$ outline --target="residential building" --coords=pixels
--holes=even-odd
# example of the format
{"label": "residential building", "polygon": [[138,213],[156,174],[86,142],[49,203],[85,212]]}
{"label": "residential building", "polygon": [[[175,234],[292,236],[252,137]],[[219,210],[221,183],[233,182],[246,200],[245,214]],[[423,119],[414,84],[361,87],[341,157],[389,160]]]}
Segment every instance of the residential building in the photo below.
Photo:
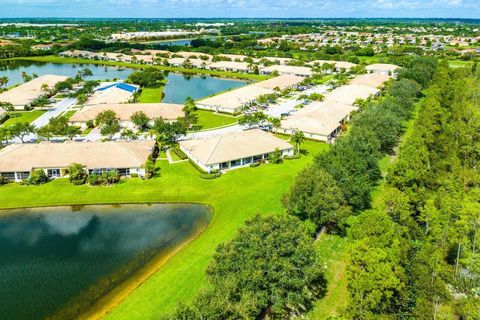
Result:
{"label": "residential building", "polygon": [[79,126],[85,128],[88,121],[94,121],[99,113],[109,110],[114,111],[119,121],[121,127],[128,128],[134,128],[135,126],[131,120],[133,114],[140,111],[144,113],[149,118],[151,123],[157,118],[163,118],[167,121],[174,121],[178,118],[184,116],[183,105],[178,104],[160,103],[136,103],[132,104],[103,104],[88,106],[74,114],[69,120],[71,125]]}
{"label": "residential building", "polygon": [[262,130],[258,129],[246,130],[248,131],[235,132],[195,139],[182,141],[179,144],[182,151],[197,165],[207,172],[229,170],[248,166],[256,162],[268,160],[269,156],[274,153],[276,149],[280,150],[282,157],[294,155],[294,148],[288,142]]}
{"label": "residential building", "polygon": [[156,147],[155,141],[112,141],[108,142],[78,142],[56,143],[45,142],[37,144],[11,144],[0,151],[0,176],[13,181],[20,181],[29,177],[32,172],[39,169],[44,170],[48,177],[53,179],[63,177],[68,174],[68,167],[74,163],[79,163],[85,166],[89,173],[101,173],[106,171],[117,170],[120,175],[127,176],[134,174],[141,176],[145,175],[145,163]]}

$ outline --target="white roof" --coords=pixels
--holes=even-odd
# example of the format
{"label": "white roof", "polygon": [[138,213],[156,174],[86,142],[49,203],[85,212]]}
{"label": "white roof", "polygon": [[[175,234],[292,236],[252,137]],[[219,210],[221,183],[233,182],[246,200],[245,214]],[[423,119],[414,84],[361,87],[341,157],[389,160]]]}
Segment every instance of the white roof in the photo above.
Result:
{"label": "white roof", "polygon": [[373,64],[366,66],[366,70],[371,71],[387,71],[392,72],[400,68],[399,66],[391,64],[382,64],[378,63],[380,64]]}
{"label": "white roof", "polygon": [[167,120],[173,120],[184,116],[183,105],[178,104],[158,103],[137,103],[133,104],[103,104],[86,107],[74,114],[69,121],[73,123],[78,122],[84,122],[95,119],[98,114],[107,110],[112,110],[120,121],[130,121],[131,116],[136,112],[141,111],[145,113],[149,119],[153,119],[162,117]]}
{"label": "white roof", "polygon": [[255,101],[255,99],[262,95],[267,94],[273,93],[273,90],[267,89],[254,85],[247,86],[236,89],[202,100],[198,101],[198,105],[217,106],[222,107],[228,109],[235,110],[250,102]]}
{"label": "white roof", "polygon": [[356,107],[335,102],[315,102],[292,114],[292,115],[281,121],[281,128],[308,133],[319,134],[317,135],[328,136],[341,125],[341,121],[345,119],[348,115],[357,109]]}
{"label": "white roof", "polygon": [[384,85],[384,83],[390,79],[390,76],[382,74],[371,73],[369,74],[364,74],[356,76],[356,77],[349,82],[349,84],[363,85],[375,88],[378,88]]}
{"label": "white roof", "polygon": [[272,90],[278,87],[282,90],[286,88],[289,88],[298,85],[303,81],[306,80],[302,77],[293,75],[282,75],[277,77],[276,77],[263,81],[253,84],[256,86]]}
{"label": "white roof", "polygon": [[253,129],[245,131],[229,133],[222,135],[218,135],[184,141],[180,141],[180,145],[192,156],[201,162],[205,165],[211,165],[269,153],[274,152],[276,148],[284,151],[293,148],[288,142],[282,139],[278,138],[271,134],[258,129]]}
{"label": "white roof", "polygon": [[135,141],[127,142],[121,141],[115,142],[111,141],[109,142],[78,142],[56,143],[24,144],[13,144],[6,147],[0,151],[0,172],[29,172],[33,169],[46,168],[63,168],[67,167],[73,163],[79,163],[86,166],[88,169],[103,168],[137,168],[142,166],[146,161],[153,149],[155,141]]}
{"label": "white roof", "polygon": [[93,93],[88,99],[85,105],[111,104],[127,103],[133,95],[133,92],[121,89],[115,86],[114,86],[104,90],[98,90]]}
{"label": "white roof", "polygon": [[224,69],[243,70],[248,70],[249,68],[249,64],[244,62],[228,61],[220,61],[209,64],[209,68],[214,69]]}
{"label": "white roof", "polygon": [[325,101],[336,102],[348,105],[353,105],[357,99],[366,99],[372,95],[376,94],[380,91],[379,89],[361,85],[351,84],[353,85],[348,85],[342,86],[337,88],[325,95]]}
{"label": "white roof", "polygon": [[260,71],[266,73],[271,73],[275,71],[276,71],[280,74],[288,74],[304,76],[308,76],[312,75],[312,73],[311,68],[307,67],[295,66],[277,65],[273,65],[261,69]]}
{"label": "white roof", "polygon": [[64,81],[69,77],[54,75],[43,75],[28,82],[20,85],[2,93],[0,93],[0,101],[12,103],[15,106],[23,106],[28,104],[34,100],[44,95],[45,93],[41,88],[43,84],[47,85],[50,90],[59,82]]}

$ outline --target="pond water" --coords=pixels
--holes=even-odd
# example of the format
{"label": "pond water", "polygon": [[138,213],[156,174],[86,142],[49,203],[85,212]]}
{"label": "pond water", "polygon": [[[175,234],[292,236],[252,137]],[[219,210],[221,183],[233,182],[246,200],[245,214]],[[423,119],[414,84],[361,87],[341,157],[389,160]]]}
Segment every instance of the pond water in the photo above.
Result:
{"label": "pond water", "polygon": [[246,85],[248,83],[244,81],[218,78],[207,76],[192,76],[170,73],[167,78],[168,80],[166,87],[164,89],[164,98],[162,101],[166,103],[184,103],[186,98],[190,96],[195,100],[224,91]]}
{"label": "pond water", "polygon": [[209,224],[211,217],[211,211],[205,206],[186,204],[154,204],[150,205],[105,205],[7,210],[0,211],[0,298],[1,304],[0,319],[40,319],[50,316],[60,319],[72,319],[92,305],[98,298],[103,296],[120,283],[133,275],[155,257],[157,259],[199,234]]}
{"label": "pond water", "polygon": [[[191,45],[191,41],[195,39],[195,38],[191,39],[187,39],[169,40],[149,41],[148,43],[150,44],[162,46],[189,46]],[[216,39],[216,37],[204,37],[204,39],[207,39],[211,41],[215,41]]]}
{"label": "pond water", "polygon": [[35,73],[39,76],[49,74],[59,75],[72,77],[76,75],[77,71],[82,68],[87,67],[92,71],[93,75],[85,77],[86,79],[91,80],[118,79],[124,80],[133,72],[132,69],[120,69],[116,67],[111,67],[91,64],[85,65],[48,63],[24,61],[16,60],[18,61],[0,61],[0,76],[7,76],[9,79],[7,86],[23,83],[23,79],[21,75],[23,71],[30,75]]}
{"label": "pond water", "polygon": [[[134,71],[131,69],[119,69],[115,67],[111,67],[91,64],[64,64],[22,61],[18,61],[0,61],[0,77],[7,76],[9,79],[7,86],[23,83],[21,73],[24,71],[31,76],[34,72],[39,76],[47,74],[51,74],[69,76],[75,76],[78,69],[87,67],[92,71],[93,75],[85,78],[91,80],[119,79],[124,80]],[[246,85],[246,81],[235,80],[219,78],[208,76],[197,76],[169,73],[167,77],[168,81],[164,90],[165,96],[162,102],[171,103],[184,103],[186,98],[190,96],[195,99],[199,99],[216,93]]]}

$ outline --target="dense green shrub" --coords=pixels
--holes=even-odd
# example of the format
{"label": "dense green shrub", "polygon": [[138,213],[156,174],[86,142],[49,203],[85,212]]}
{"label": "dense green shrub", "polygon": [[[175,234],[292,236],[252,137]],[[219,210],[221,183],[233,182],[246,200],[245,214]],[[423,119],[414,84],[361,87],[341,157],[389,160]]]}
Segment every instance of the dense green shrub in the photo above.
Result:
{"label": "dense green shrub", "polygon": [[36,169],[26,180],[25,183],[28,185],[37,185],[37,186],[48,182],[49,180],[48,176],[45,174],[44,170],[40,169]]}
{"label": "dense green shrub", "polygon": [[218,178],[221,176],[221,173],[202,173],[201,175],[200,173],[200,178],[207,180],[210,180]]}
{"label": "dense green shrub", "polygon": [[69,168],[69,179],[72,184],[77,185],[81,185],[86,183],[87,177],[88,175],[86,170],[84,166],[78,163],[73,163]]}

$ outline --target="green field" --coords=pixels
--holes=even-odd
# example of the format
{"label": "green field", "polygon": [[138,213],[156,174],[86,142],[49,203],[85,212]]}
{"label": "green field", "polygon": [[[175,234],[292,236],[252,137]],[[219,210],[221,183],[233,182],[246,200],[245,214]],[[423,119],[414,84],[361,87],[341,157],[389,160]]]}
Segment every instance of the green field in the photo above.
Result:
{"label": "green field", "polygon": [[450,67],[454,68],[471,67],[473,64],[473,62],[471,61],[453,60],[449,60],[451,61],[448,61]]}
{"label": "green field", "polygon": [[162,87],[154,88],[143,88],[139,97],[138,100],[139,103],[157,103],[161,102],[164,86],[160,86]]}
{"label": "green field", "polygon": [[281,197],[289,188],[298,172],[312,161],[314,155],[329,148],[326,144],[308,141],[302,147],[309,153],[298,160],[290,160],[278,165],[263,165],[257,168],[246,168],[231,171],[214,180],[204,180],[199,177],[199,173],[187,162],[170,165],[164,160],[157,162],[161,170],[160,177],[145,181],[138,179],[129,179],[111,187],[72,186],[66,179],[61,179],[36,187],[11,184],[0,187],[0,208],[8,208],[59,205],[113,203],[168,202],[191,202],[209,204],[213,207],[215,213],[210,225],[204,233],[185,247],[119,305],[107,315],[107,319],[158,319],[158,315],[171,310],[178,302],[190,300],[204,283],[205,270],[217,245],[232,238],[236,231],[246,220],[257,214],[282,213]]}
{"label": "green field", "polygon": [[6,127],[16,123],[22,123],[26,122],[30,123],[36,119],[44,113],[46,111],[40,110],[35,110],[31,111],[11,112],[9,117],[2,125],[2,127]]}
{"label": "green field", "polygon": [[150,67],[167,71],[179,73],[194,74],[205,74],[219,77],[243,79],[247,80],[260,81],[270,78],[267,76],[233,72],[209,70],[203,69],[190,69],[179,67],[140,64],[109,61],[103,61],[90,59],[70,58],[66,58],[54,56],[41,56],[37,57],[21,57],[2,60],[16,60],[31,61],[51,63],[85,64],[92,64],[114,66],[118,66],[130,68],[145,68]]}
{"label": "green field", "polygon": [[235,117],[231,116],[204,110],[197,110],[197,114],[199,119],[198,123],[200,127],[200,130],[210,129],[213,128],[231,125],[237,122],[239,120]]}

